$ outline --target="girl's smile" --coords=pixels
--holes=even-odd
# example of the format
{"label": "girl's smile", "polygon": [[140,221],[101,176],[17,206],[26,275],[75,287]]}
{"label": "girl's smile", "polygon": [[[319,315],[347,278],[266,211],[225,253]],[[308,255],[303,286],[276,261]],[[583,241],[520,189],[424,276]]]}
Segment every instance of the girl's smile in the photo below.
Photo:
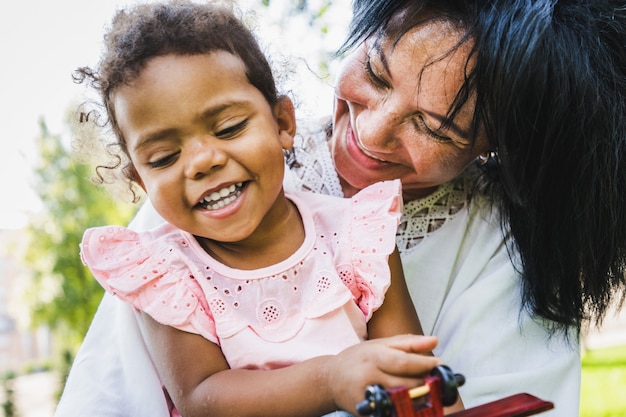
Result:
{"label": "girl's smile", "polygon": [[245,183],[239,182],[212,192],[202,198],[198,204],[199,207],[212,211],[220,209],[232,203],[241,195],[244,184]]}

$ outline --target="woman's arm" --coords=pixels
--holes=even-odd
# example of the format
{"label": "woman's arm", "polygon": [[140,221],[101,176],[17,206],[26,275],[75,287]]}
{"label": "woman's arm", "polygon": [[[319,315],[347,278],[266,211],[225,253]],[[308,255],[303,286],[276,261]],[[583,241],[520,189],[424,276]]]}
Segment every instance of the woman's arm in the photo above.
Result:
{"label": "woman's arm", "polygon": [[158,323],[144,313],[149,344],[159,375],[178,409],[186,417],[213,415],[225,416],[318,416],[342,408],[355,414],[355,406],[362,398],[366,386],[378,382],[386,386],[416,386],[421,378],[440,362],[437,358],[422,354],[433,349],[437,343],[435,338],[411,335],[405,335],[365,342],[351,347],[337,355],[322,356],[276,370],[262,370],[230,369],[219,347],[198,335],[184,332]]}

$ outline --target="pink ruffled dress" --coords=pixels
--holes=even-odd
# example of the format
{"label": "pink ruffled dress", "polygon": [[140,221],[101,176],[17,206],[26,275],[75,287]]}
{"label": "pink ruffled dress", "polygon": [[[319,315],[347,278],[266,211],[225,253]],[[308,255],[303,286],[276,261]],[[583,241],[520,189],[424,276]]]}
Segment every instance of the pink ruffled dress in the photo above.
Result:
{"label": "pink ruffled dress", "polygon": [[305,242],[290,257],[278,264],[255,270],[239,270],[221,264],[207,254],[192,235],[166,223],[150,231],[138,233],[123,227],[109,226],[87,229],[81,247],[81,258],[106,290],[148,314],[160,323],[202,336],[220,346],[231,368],[272,369],[290,365],[319,355],[334,354],[367,338],[366,324],[374,311],[381,305],[390,282],[388,257],[395,247],[395,234],[402,210],[400,182],[396,180],[374,184],[348,199],[304,192],[286,194],[299,208],[305,230]]}

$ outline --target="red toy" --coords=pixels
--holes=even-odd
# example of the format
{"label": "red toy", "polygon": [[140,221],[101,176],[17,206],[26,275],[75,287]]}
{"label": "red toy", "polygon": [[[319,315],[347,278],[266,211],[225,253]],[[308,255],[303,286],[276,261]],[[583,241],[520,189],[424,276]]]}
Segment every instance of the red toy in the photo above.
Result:
{"label": "red toy", "polygon": [[[464,384],[465,380],[464,376],[460,374],[455,374],[444,364],[433,369],[431,376],[425,379],[425,384],[414,389],[398,388],[386,390],[381,385],[372,385],[366,388],[365,400],[357,405],[357,410],[360,415],[378,417],[443,417],[443,407],[452,405],[456,402],[458,395],[458,387]],[[554,408],[553,404],[528,394],[518,394],[449,415],[447,417],[520,417],[534,415]]]}

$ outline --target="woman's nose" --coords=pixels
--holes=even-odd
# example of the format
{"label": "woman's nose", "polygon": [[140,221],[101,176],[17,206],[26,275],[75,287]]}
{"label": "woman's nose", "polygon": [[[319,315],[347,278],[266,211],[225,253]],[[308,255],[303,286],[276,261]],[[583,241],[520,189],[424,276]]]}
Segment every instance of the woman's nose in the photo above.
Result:
{"label": "woman's nose", "polygon": [[374,151],[378,150],[382,151],[387,150],[392,150],[396,146],[395,131],[397,123],[397,119],[384,102],[372,102],[368,105],[356,110],[355,119],[355,125],[353,129],[359,141],[366,149]]}
{"label": "woman's nose", "polygon": [[227,153],[219,147],[219,140],[216,144],[214,137],[213,140],[209,139],[202,139],[194,140],[187,150],[187,162],[185,175],[191,179],[198,179],[210,174],[221,167],[225,165],[228,158]]}

